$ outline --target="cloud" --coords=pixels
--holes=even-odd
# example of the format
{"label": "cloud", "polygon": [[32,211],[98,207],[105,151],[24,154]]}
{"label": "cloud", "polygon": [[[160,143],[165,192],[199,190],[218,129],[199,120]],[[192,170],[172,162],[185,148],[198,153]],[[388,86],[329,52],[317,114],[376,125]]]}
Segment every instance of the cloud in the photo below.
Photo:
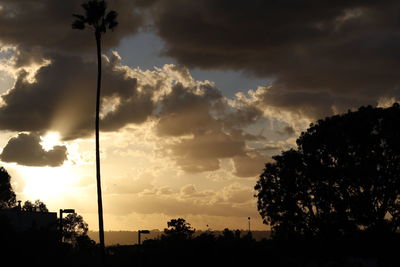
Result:
{"label": "cloud", "polygon": [[[109,181],[105,188],[105,194],[129,194],[138,193],[142,192],[146,190],[153,190],[153,185],[154,179],[155,179],[151,173],[141,173],[139,177],[135,178],[129,177],[119,177],[111,179]],[[164,189],[163,192],[167,192]]]}
{"label": "cloud", "polygon": [[286,135],[291,136],[295,134],[295,130],[290,126],[287,126],[285,127],[281,130],[278,131],[278,133],[282,135]]}
{"label": "cloud", "polygon": [[219,169],[219,159],[232,157],[236,155],[244,154],[245,141],[236,139],[231,136],[220,132],[221,133],[212,133],[200,135],[196,135],[188,139],[183,139],[179,142],[168,146],[167,148],[172,152],[171,156],[182,169],[187,172],[196,172],[213,171]]}
{"label": "cloud", "polygon": [[[121,59],[115,51],[108,57],[103,56],[103,75],[101,131],[115,132],[130,124],[142,124],[153,119],[155,123],[154,130],[158,137],[166,140],[158,145],[164,153],[172,158],[183,171],[190,172],[199,172],[217,170],[220,166],[220,159],[243,155],[247,141],[261,140],[266,138],[247,133],[245,128],[257,122],[262,116],[262,111],[258,107],[243,103],[236,106],[226,99],[211,82],[194,80],[186,68],[169,65],[150,71],[130,68],[121,64]],[[77,56],[54,53],[49,55],[52,61],[38,69],[32,81],[27,78],[28,72],[20,72],[14,87],[1,96],[4,104],[0,107],[0,129],[16,131],[44,132],[49,130],[59,132],[64,140],[71,140],[90,136],[93,132],[96,69],[94,63]]]}
{"label": "cloud", "polygon": [[[276,91],[265,96],[260,93],[254,98],[244,102],[227,100],[212,82],[193,80],[187,68],[169,65],[150,71],[145,71],[124,66],[119,55],[114,51],[109,57],[103,57],[103,74],[101,131],[115,132],[131,124],[142,124],[154,119],[157,137],[165,139],[157,145],[167,155],[185,172],[197,172],[210,171],[219,169],[221,160],[236,157],[237,175],[243,176],[249,171],[244,171],[245,159],[255,149],[249,146],[249,142],[266,141],[264,136],[251,133],[246,128],[255,124],[264,116],[266,106],[295,112],[301,109],[301,115],[315,114],[315,110],[308,111],[308,104],[318,98],[306,99],[302,105],[292,105],[289,100],[298,96],[282,96]],[[88,32],[74,31],[70,28],[72,18],[71,14],[81,12],[80,1],[72,0],[61,7],[50,0],[41,0],[33,4],[26,0],[17,2],[4,0],[0,0],[1,11],[4,15],[0,20],[5,33],[0,38],[3,44],[14,46],[16,71],[18,71],[16,82],[13,88],[2,95],[3,104],[0,108],[0,129],[4,130],[37,132],[52,131],[59,131],[64,141],[90,136],[93,132],[96,65],[86,53],[94,49],[94,41]],[[115,32],[106,35],[103,42],[105,50],[115,46],[126,36],[134,34],[146,23],[154,24],[152,28],[166,41],[166,52],[170,56],[175,47],[168,36],[167,27],[174,25],[176,19],[190,18],[183,14],[172,14],[170,8],[165,1],[138,1],[116,0],[110,2],[110,8],[118,11],[120,24]],[[196,3],[181,3],[182,7],[191,15],[195,7],[210,7],[209,11],[218,10],[220,3],[200,1]],[[232,4],[230,9],[219,17],[220,22],[211,20],[210,23],[225,23],[235,16],[236,3]],[[244,62],[241,47],[249,41],[240,37],[242,41],[235,44],[238,60]],[[215,45],[215,39],[211,38],[208,44],[201,48],[205,51]],[[219,51],[220,55],[230,51],[233,47],[231,43]],[[204,9],[199,9],[199,16],[214,16]],[[182,52],[193,42],[189,37],[187,42],[181,44]],[[316,109],[326,113],[331,109],[320,104]],[[29,28],[21,25],[29,25],[33,28],[41,28],[34,36]],[[205,36],[216,29],[212,29],[199,32]],[[146,17],[146,8],[150,8],[150,16]],[[38,68],[36,74],[27,67]],[[186,25],[181,25],[176,30],[181,31]],[[195,27],[199,22],[189,21]],[[170,2],[172,6],[178,4],[174,0]],[[190,67],[198,64],[187,63]],[[160,15],[153,18],[151,14]],[[46,17],[40,14],[51,14]],[[250,8],[243,11],[251,12]],[[208,59],[207,52],[204,59]],[[34,65],[39,63],[43,66]]]}
{"label": "cloud", "polygon": [[255,101],[265,109],[270,108],[284,110],[308,119],[315,120],[346,111],[351,108],[356,108],[369,101],[369,100],[361,96],[357,97],[346,97],[333,94],[328,92],[320,91],[310,92],[312,91],[293,91],[271,85],[267,87],[260,87],[253,96],[256,97]]}
{"label": "cloud", "polygon": [[[143,25],[149,25],[165,42],[164,54],[173,57],[186,66],[223,69],[235,69],[274,79],[271,87],[260,100],[265,106],[241,107],[220,120],[216,104],[220,105],[223,101],[219,90],[201,89],[210,93],[207,98],[198,94],[186,94],[183,89],[173,89],[162,105],[169,106],[162,111],[157,129],[160,136],[179,136],[196,131],[207,131],[212,127],[243,127],[257,121],[265,109],[272,107],[294,113],[312,120],[326,116],[364,104],[373,104],[382,97],[398,96],[397,84],[398,42],[395,9],[399,4],[394,1],[376,3],[371,1],[316,1],[299,3],[293,0],[276,3],[255,0],[246,2],[204,0],[195,2],[174,0],[142,1],[115,0],[109,2],[110,8],[118,11],[120,24],[115,32],[108,34],[104,37],[104,50],[116,46],[124,37],[135,34]],[[70,77],[79,77],[68,84],[80,89],[68,88],[70,92],[82,91],[84,97],[72,95],[79,104],[89,98],[84,95],[91,90],[83,90],[81,85],[94,80],[94,67],[87,62],[85,53],[94,49],[94,41],[88,32],[71,30],[72,13],[79,13],[81,1],[71,0],[61,6],[51,0],[27,1],[0,0],[1,43],[16,47],[16,66],[26,66],[46,59],[51,61],[50,65],[42,68],[39,72],[37,85],[26,86],[27,74],[22,72],[18,75],[17,86],[33,87],[28,91],[40,91],[34,87],[43,86],[46,70],[55,76],[52,82],[48,81],[47,87],[66,87],[58,81]],[[113,131],[131,123],[142,123],[155,109],[153,90],[158,90],[158,85],[152,84],[150,89],[144,86],[150,82],[140,82],[145,90],[129,91],[118,88],[118,92],[110,93],[103,100],[114,104],[103,118],[103,130]],[[37,114],[40,119],[27,120],[21,124],[29,125],[24,128],[5,121],[3,128],[34,131],[52,127],[43,113],[51,115],[53,120],[59,117],[48,104],[45,111],[40,107]],[[66,138],[75,138],[89,134],[90,117],[84,116],[75,124]],[[186,79],[180,86],[185,88],[193,86],[190,75],[182,68],[174,67],[179,81]],[[89,103],[86,108],[81,108],[76,111],[65,109],[62,113],[77,117],[92,109]],[[130,80],[122,76],[130,71],[119,69],[119,76],[114,71],[112,76],[119,81]],[[109,66],[121,65],[117,56],[110,58]],[[78,72],[82,70],[82,76],[92,78],[80,81]],[[3,114],[11,119],[12,114],[3,108]],[[202,87],[214,88],[212,84],[203,82]],[[183,100],[193,106],[193,111],[184,105]],[[67,98],[51,91],[50,95]],[[141,73],[148,78],[155,74]],[[176,95],[183,92],[181,101]],[[42,89],[42,96],[49,91]],[[61,69],[65,61],[69,65]],[[173,75],[171,70],[163,74]],[[186,116],[182,112],[192,112]],[[178,6],[182,12],[176,12]]]}
{"label": "cloud", "polygon": [[178,83],[172,87],[170,93],[163,96],[160,102],[161,110],[158,115],[160,118],[156,128],[157,132],[160,136],[178,136],[203,133],[208,131],[211,129],[216,129],[220,126],[216,119],[212,116],[211,112],[218,112],[221,108],[223,98],[219,90],[209,84],[204,84],[200,82],[193,87],[185,86],[181,83]]}
{"label": "cloud", "polygon": [[245,127],[257,122],[263,115],[263,110],[258,107],[250,105],[245,105],[237,106],[233,105],[232,109],[234,109],[229,113],[227,113],[223,120],[224,127],[231,128],[240,128]]}
{"label": "cloud", "polygon": [[[16,76],[16,82],[14,87],[1,97],[5,104],[1,106],[0,115],[1,129],[16,131],[42,131],[51,129],[61,132],[64,139],[74,139],[92,134],[96,73],[96,64],[90,61],[88,53],[92,53],[96,49],[93,34],[90,30],[82,31],[72,30],[73,14],[84,12],[81,7],[82,1],[76,0],[67,1],[61,5],[51,0],[39,0],[34,2],[26,0],[17,1],[7,0],[0,0],[0,41],[3,46],[11,47],[14,52],[12,57],[8,62],[13,65]],[[132,78],[127,78],[125,70],[116,67],[120,59],[118,55],[113,55],[104,62],[103,75],[103,104],[113,102],[118,108],[112,107],[103,117],[103,131],[114,131],[130,123],[142,123],[153,110],[152,93],[148,90],[136,91],[136,80]],[[115,30],[102,38],[103,52],[118,45],[123,38],[135,34],[143,26],[145,14],[141,8],[147,6],[150,2],[123,0],[108,1],[109,9],[117,10],[119,25]],[[35,76],[34,70],[39,68]]]}
{"label": "cloud", "polygon": [[[214,171],[220,168],[220,159],[246,155],[246,141],[265,140],[264,136],[256,136],[247,132],[245,128],[255,123],[263,116],[263,112],[255,105],[243,102],[232,102],[223,97],[218,89],[208,82],[194,81],[186,76],[186,78],[172,86],[167,94],[163,95],[159,101],[160,111],[156,114],[159,119],[156,125],[156,133],[161,137],[181,137],[163,145],[163,149],[176,163],[182,170],[192,173],[210,171]],[[185,82],[185,79],[190,79],[190,83]]]}
{"label": "cloud", "polygon": [[39,135],[34,133],[27,134],[21,133],[16,137],[10,139],[0,155],[0,159],[4,162],[14,162],[20,165],[31,166],[50,166],[52,167],[61,166],[66,159],[67,161],[67,150],[66,146],[55,146],[50,150],[46,151],[40,144],[41,140]]}
{"label": "cloud", "polygon": [[[82,4],[82,0],[72,0],[66,1],[61,4],[56,1],[50,0],[38,0],[33,2],[28,0],[15,1],[11,0],[0,0],[0,30],[2,34],[0,38],[2,44],[17,46],[18,50],[17,59],[17,66],[29,65],[33,62],[41,61],[45,53],[52,51],[64,52],[81,54],[84,52],[93,51],[95,48],[93,33],[89,30],[83,31],[72,30],[71,26],[73,19],[72,14],[81,14],[83,10],[80,5]],[[136,33],[143,24],[144,20],[143,13],[138,11],[137,1],[125,0],[114,0],[109,2],[109,8],[118,12],[118,17],[119,25],[113,33],[106,35],[103,39],[103,44],[104,50],[115,46],[125,37]]]}
{"label": "cloud", "polygon": [[[0,108],[0,128],[4,130],[19,131],[33,131],[37,132],[51,130],[60,132],[64,139],[74,139],[90,135],[93,131],[93,127],[95,104],[95,90],[96,68],[94,63],[75,56],[65,56],[58,54],[51,54],[52,62],[37,71],[34,83],[27,80],[27,73],[22,71],[19,75],[13,88],[1,96],[4,103]],[[152,101],[152,91],[144,88],[138,88],[136,78],[128,77],[125,69],[116,67],[118,63],[113,56],[109,59],[104,59],[102,96],[105,103],[107,99],[114,99],[116,103],[111,111],[104,115],[101,129],[109,131],[117,130],[129,123],[141,123],[145,121],[154,108]]]}
{"label": "cloud", "polygon": [[255,177],[259,175],[262,171],[265,165],[271,159],[257,152],[253,151],[241,156],[237,156],[233,157],[234,167],[235,165],[235,170],[234,174],[239,177]]}
{"label": "cloud", "polygon": [[356,109],[364,104],[373,105],[382,102],[383,96],[374,100],[366,96],[361,95],[357,97],[344,96],[336,95],[333,93],[321,91],[295,91],[280,87],[272,83],[266,86],[260,86],[254,90],[248,90],[247,93],[239,92],[235,95],[234,106],[255,107],[262,112],[264,117],[270,120],[276,121],[280,124],[277,129],[274,129],[275,134],[278,134],[282,138],[286,136],[286,138],[293,138],[298,135],[308,127],[313,122],[319,119]]}
{"label": "cloud", "polygon": [[221,191],[224,201],[231,203],[245,203],[254,200],[253,195],[254,195],[254,191],[250,188],[246,186],[236,183],[227,186],[222,189]]}
{"label": "cloud", "polygon": [[[286,108],[313,119],[320,118],[357,106],[376,103],[381,97],[399,97],[397,77],[398,62],[398,39],[395,9],[400,5],[395,1],[376,2],[370,1],[306,1],[299,3],[293,0],[276,3],[254,0],[243,3],[239,1],[223,1],[203,0],[194,2],[174,0],[168,1],[163,0],[143,1],[115,0],[109,2],[110,8],[118,11],[120,23],[116,31],[105,36],[103,42],[105,50],[116,46],[124,37],[133,35],[146,25],[162,38],[165,44],[164,54],[174,58],[184,66],[214,69],[234,69],[274,79],[266,104]],[[74,55],[81,56],[94,49],[93,36],[86,31],[75,31],[71,29],[72,13],[81,13],[80,0],[72,0],[61,5],[51,0],[28,1],[0,0],[0,27],[2,44],[16,47],[16,66],[30,66],[33,62],[42,63],[44,59],[55,60],[50,54]],[[146,95],[135,96],[143,109],[137,109],[132,99],[125,99],[122,107],[109,114],[105,130],[113,130],[124,125],[123,120],[128,120],[128,113],[141,113],[143,119],[153,107]],[[260,109],[246,110],[248,116],[258,117]],[[174,135],[172,127],[165,129],[160,125],[160,133],[165,130],[165,134]],[[170,125],[170,119],[166,116],[164,126]],[[198,116],[197,120],[206,120],[207,116]],[[240,123],[237,117],[233,122]],[[115,115],[121,120],[114,120]],[[230,123],[226,117],[225,123]]]}
{"label": "cloud", "polygon": [[180,190],[180,197],[184,199],[189,198],[209,198],[214,196],[215,194],[216,193],[210,190],[206,190],[198,191],[195,186],[196,185],[190,184],[187,185],[183,186]]}
{"label": "cloud", "polygon": [[[183,186],[180,191],[176,193],[162,194],[158,193],[154,194],[138,194],[124,195],[114,194],[105,196],[106,202],[113,206],[113,214],[126,214],[134,212],[145,214],[149,214],[162,213],[170,216],[195,214],[219,216],[241,216],[245,217],[250,216],[254,217],[258,216],[255,207],[256,205],[252,186],[246,186],[236,183],[222,188],[219,190],[197,190],[194,185],[190,184]],[[159,190],[154,191],[159,192]]]}
{"label": "cloud", "polygon": [[364,104],[374,104],[382,96],[399,96],[398,85],[399,51],[400,39],[398,34],[397,11],[400,5],[397,1],[297,1],[293,0],[285,1],[221,1],[207,0],[197,1],[161,0],[154,4],[153,13],[155,32],[166,42],[163,54],[173,58],[183,65],[208,69],[231,69],[273,79],[273,85],[276,89],[275,94],[269,96],[271,105],[287,107],[303,113],[308,117],[319,118],[332,114],[331,106],[343,101],[342,107]]}

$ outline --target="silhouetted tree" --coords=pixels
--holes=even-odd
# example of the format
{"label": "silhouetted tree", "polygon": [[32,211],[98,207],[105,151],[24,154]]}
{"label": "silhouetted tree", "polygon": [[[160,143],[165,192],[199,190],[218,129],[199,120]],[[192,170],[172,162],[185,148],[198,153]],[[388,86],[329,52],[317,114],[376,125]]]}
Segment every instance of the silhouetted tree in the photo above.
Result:
{"label": "silhouetted tree", "polygon": [[225,228],[222,232],[222,234],[220,238],[226,240],[231,241],[235,239],[235,235],[234,232],[227,228]]}
{"label": "silhouetted tree", "polygon": [[42,201],[38,200],[36,200],[33,204],[31,201],[27,200],[26,202],[25,200],[23,207],[22,205],[22,209],[23,211],[40,212],[48,212],[47,206]]}
{"label": "silhouetted tree", "polygon": [[0,209],[13,208],[16,204],[16,196],[12,188],[10,181],[11,177],[8,173],[4,167],[0,167]]}
{"label": "silhouetted tree", "polygon": [[80,240],[81,240],[86,243],[84,236],[87,236],[88,229],[88,225],[84,220],[82,216],[75,213],[71,213],[66,216],[66,217],[62,219],[62,234],[63,238],[71,243],[75,244]]}
{"label": "silhouetted tree", "polygon": [[101,36],[106,33],[107,29],[113,30],[118,25],[117,20],[117,12],[113,11],[106,12],[107,8],[107,3],[104,1],[91,0],[81,5],[84,10],[84,15],[73,14],[76,19],[72,24],[72,28],[75,29],[84,30],[87,25],[93,28],[96,42],[97,52],[97,61],[98,65],[97,80],[96,110],[95,115],[96,155],[96,172],[97,184],[98,206],[99,228],[99,237],[100,245],[103,251],[105,247],[104,238],[103,213],[101,188],[100,165],[100,155],[99,132],[99,120],[101,92],[101,76],[102,72],[101,51]]}
{"label": "silhouetted tree", "polygon": [[35,208],[36,206],[36,211],[41,212],[48,212],[48,208],[47,208],[46,204],[39,200],[36,200],[34,204]]}
{"label": "silhouetted tree", "polygon": [[85,235],[79,235],[75,237],[75,247],[82,253],[91,253],[95,247],[96,243],[95,241],[90,238],[87,234],[83,234]]}
{"label": "silhouetted tree", "polygon": [[26,202],[25,200],[23,207],[22,205],[22,210],[25,211],[30,211],[28,212],[34,211],[34,207],[32,202],[28,200]]}
{"label": "silhouetted tree", "polygon": [[399,229],[400,219],[400,106],[396,104],[389,108],[361,107],[358,111],[330,117],[319,121],[313,125],[297,139],[297,149],[292,149],[273,157],[275,162],[267,164],[256,185],[259,211],[265,223],[271,225],[274,236],[278,238],[305,237],[338,237],[360,230],[375,232],[394,232]]}
{"label": "silhouetted tree", "polygon": [[191,239],[191,238],[195,231],[190,225],[190,224],[186,222],[184,218],[180,218],[176,219],[173,219],[168,222],[167,223],[168,228],[164,229],[164,233],[166,238],[170,238],[180,240],[184,240]]}
{"label": "silhouetted tree", "polygon": [[197,241],[202,241],[200,242],[206,241],[211,242],[215,242],[216,238],[213,232],[211,231],[206,231],[202,233],[198,236],[196,238]]}

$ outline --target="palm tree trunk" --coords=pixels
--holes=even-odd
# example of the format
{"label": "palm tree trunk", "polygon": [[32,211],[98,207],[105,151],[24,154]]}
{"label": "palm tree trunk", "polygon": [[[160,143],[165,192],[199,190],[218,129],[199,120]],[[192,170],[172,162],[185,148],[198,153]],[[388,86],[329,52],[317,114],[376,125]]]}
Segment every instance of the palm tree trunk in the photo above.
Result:
{"label": "palm tree trunk", "polygon": [[101,49],[101,33],[96,30],[95,37],[96,37],[98,69],[97,78],[97,85],[96,108],[95,128],[96,156],[96,176],[97,186],[98,208],[99,232],[100,250],[102,263],[105,263],[105,249],[104,232],[103,215],[102,194],[101,187],[100,164],[100,153],[99,130],[99,120],[101,92],[101,78],[102,72]]}

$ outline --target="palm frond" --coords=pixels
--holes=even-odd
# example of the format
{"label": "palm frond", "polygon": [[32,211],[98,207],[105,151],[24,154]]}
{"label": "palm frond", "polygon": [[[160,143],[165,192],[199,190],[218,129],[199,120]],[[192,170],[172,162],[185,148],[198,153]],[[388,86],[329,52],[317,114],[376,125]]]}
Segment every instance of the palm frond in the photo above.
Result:
{"label": "palm frond", "polygon": [[105,16],[106,8],[107,5],[106,5],[105,1],[100,1],[92,0],[87,2],[84,8],[85,9],[86,17],[90,23],[91,25],[95,25]]}
{"label": "palm frond", "polygon": [[108,24],[108,28],[113,31],[115,27],[116,28],[118,26],[118,22],[116,21],[114,21]]}
{"label": "palm frond", "polygon": [[106,25],[104,21],[104,19],[103,19],[101,24],[99,25],[98,30],[102,33],[106,33],[106,28],[107,30]]}
{"label": "palm frond", "polygon": [[77,29],[81,30],[85,29],[85,23],[81,20],[77,20],[75,21],[71,24],[71,25],[73,29]]}
{"label": "palm frond", "polygon": [[117,18],[118,14],[117,12],[112,10],[113,11],[108,12],[108,13],[105,19],[105,22],[108,28],[112,30],[118,25]]}
{"label": "palm frond", "polygon": [[118,15],[119,14],[115,11],[113,10],[109,12],[108,13],[105,19],[108,23],[109,22],[115,21]]}
{"label": "palm frond", "polygon": [[104,17],[107,7],[107,2],[103,0],[102,1],[98,1],[98,9],[101,14],[103,14]]}
{"label": "palm frond", "polygon": [[72,28],[77,29],[84,29],[87,24],[93,26],[95,30],[101,33],[105,33],[108,28],[112,30],[119,24],[116,20],[117,16],[118,16],[117,12],[113,11],[108,12],[106,16],[107,2],[104,0],[90,0],[80,5],[84,11],[84,15],[74,14],[73,15],[77,20],[72,24]]}
{"label": "palm frond", "polygon": [[86,22],[86,18],[82,15],[77,14],[73,14],[73,17],[78,18],[76,19],[84,22]]}

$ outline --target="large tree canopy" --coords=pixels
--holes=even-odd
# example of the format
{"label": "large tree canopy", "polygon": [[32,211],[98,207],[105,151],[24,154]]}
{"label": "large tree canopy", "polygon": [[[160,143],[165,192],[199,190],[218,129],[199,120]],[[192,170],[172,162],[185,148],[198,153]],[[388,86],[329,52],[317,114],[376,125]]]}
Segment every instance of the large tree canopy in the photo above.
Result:
{"label": "large tree canopy", "polygon": [[330,117],[320,120],[300,136],[297,141],[298,148],[286,151],[272,158],[276,161],[267,164],[255,187],[258,200],[258,209],[265,223],[271,226],[274,235],[278,238],[305,237],[338,237],[358,231],[393,232],[399,229],[400,223],[400,108],[398,103],[389,108],[362,107],[357,111]]}
{"label": "large tree canopy", "polygon": [[0,167],[0,209],[11,208],[15,206],[16,202],[16,196],[12,188],[10,181],[11,177],[8,173],[4,167]]}

